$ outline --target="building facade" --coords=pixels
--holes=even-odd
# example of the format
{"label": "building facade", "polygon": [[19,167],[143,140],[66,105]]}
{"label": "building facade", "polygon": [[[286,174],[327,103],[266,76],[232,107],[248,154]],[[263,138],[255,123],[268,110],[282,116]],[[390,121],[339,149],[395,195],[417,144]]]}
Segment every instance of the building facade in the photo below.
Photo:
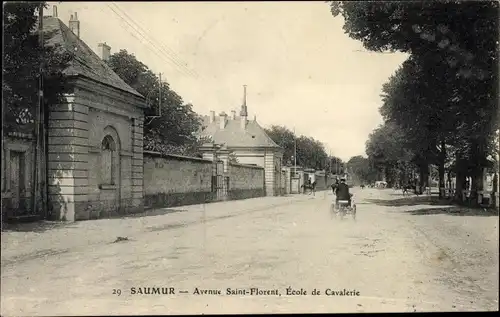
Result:
{"label": "building facade", "polygon": [[[6,136],[2,153],[2,167],[6,177],[2,177],[2,201],[9,207],[1,212],[12,217],[27,214],[44,213],[44,218],[71,221],[109,217],[115,214],[123,214],[141,211],[143,204],[143,129],[145,101],[143,96],[133,89],[108,67],[104,60],[110,56],[110,48],[105,44],[100,46],[101,58],[79,38],[80,24],[76,13],[70,17],[69,27],[58,19],[54,8],[54,16],[44,17],[43,26],[45,45],[60,53],[69,53],[70,59],[63,70],[64,89],[55,104],[45,104],[47,110],[45,139],[36,159],[32,155],[34,144],[31,134]],[[34,209],[31,192],[33,184],[37,184],[36,197],[45,197],[47,204]],[[32,169],[34,158],[37,163],[36,169]],[[37,181],[32,180],[35,170],[37,174]]]}
{"label": "building facade", "polygon": [[[236,159],[238,163],[248,165],[256,165],[264,168],[265,172],[265,190],[266,196],[276,196],[282,194],[282,167],[283,149],[279,146],[268,136],[263,128],[257,123],[256,118],[249,120],[246,102],[246,90],[245,90],[243,102],[239,116],[236,115],[236,111],[232,111],[230,116],[223,112],[216,116],[214,111],[211,111],[209,116],[205,116],[200,134],[203,137],[210,137],[213,143],[202,148],[204,158],[210,159],[214,160],[214,153],[217,153],[217,157],[224,162],[225,166],[229,167],[230,155]],[[218,150],[214,149],[218,146]]]}
{"label": "building facade", "polygon": [[64,72],[68,87],[60,103],[49,105],[47,156],[47,173],[49,209],[53,218],[72,221],[107,217],[117,214],[136,212],[140,210],[143,204],[143,147],[144,97],[128,85],[108,67],[104,60],[110,57],[110,47],[105,44],[99,45],[101,58],[79,38],[80,25],[76,12],[71,18],[68,27],[55,16],[44,18],[44,32],[50,35],[46,45],[55,45],[72,53],[73,57]]}

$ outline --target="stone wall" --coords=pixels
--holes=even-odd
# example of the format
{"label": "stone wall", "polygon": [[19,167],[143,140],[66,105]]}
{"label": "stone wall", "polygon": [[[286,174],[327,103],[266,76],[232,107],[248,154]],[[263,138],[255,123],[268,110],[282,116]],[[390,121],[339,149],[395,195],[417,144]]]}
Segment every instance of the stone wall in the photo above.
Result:
{"label": "stone wall", "polygon": [[264,170],[262,167],[239,164],[233,164],[230,164],[229,173],[229,199],[243,199],[257,197],[265,196],[264,185]]}
{"label": "stone wall", "polygon": [[328,190],[335,180],[332,176],[328,176],[325,181],[325,173],[323,172],[315,172],[315,179],[317,183],[316,186],[316,190]]}
{"label": "stone wall", "polygon": [[213,201],[212,184],[213,166],[212,161],[203,159],[173,155],[164,155],[152,152],[144,152],[144,204],[145,208],[158,208],[194,204]]}
{"label": "stone wall", "polygon": [[[214,172],[214,166],[211,160],[175,155],[166,155],[153,152],[145,152],[144,157],[144,202],[145,208],[159,208],[212,202],[216,200],[216,194],[213,189],[212,184]],[[228,200],[244,199],[264,196],[264,171],[262,167],[239,164],[229,164],[225,169],[229,178],[229,187],[226,194]]]}

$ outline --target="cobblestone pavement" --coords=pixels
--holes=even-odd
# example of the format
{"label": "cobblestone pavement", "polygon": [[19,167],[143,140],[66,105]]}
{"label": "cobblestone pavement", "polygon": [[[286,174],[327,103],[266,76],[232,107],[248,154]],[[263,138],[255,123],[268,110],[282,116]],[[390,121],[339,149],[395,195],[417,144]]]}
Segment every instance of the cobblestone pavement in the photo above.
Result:
{"label": "cobblestone pavement", "polygon": [[[144,217],[79,222],[42,231],[14,232],[2,232],[2,315],[197,314],[206,313],[395,312],[477,310],[498,310],[498,216],[475,215],[468,213],[453,214],[446,206],[430,206],[425,203],[410,203],[411,199],[402,200],[392,190],[358,189],[355,194],[358,211],[357,221],[332,219],[328,209],[333,196],[328,192],[288,197],[275,197],[174,208],[168,211],[156,211]],[[176,294],[139,294],[141,288],[159,287],[160,293],[168,293],[172,287]],[[259,293],[250,295],[226,295],[229,289]],[[129,240],[112,243],[119,236]]]}

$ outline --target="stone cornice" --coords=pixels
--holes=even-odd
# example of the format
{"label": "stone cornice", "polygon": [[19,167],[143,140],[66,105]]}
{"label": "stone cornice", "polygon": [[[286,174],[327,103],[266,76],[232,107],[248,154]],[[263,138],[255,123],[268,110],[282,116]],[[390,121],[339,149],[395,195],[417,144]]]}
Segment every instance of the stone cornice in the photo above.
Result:
{"label": "stone cornice", "polygon": [[212,160],[209,160],[201,158],[191,157],[179,155],[167,154],[163,154],[158,152],[148,151],[143,151],[143,154],[144,158],[150,157],[153,158],[157,158],[172,159],[184,161],[194,161],[202,163],[206,163],[213,164]]}
{"label": "stone cornice", "polygon": [[[97,112],[110,113],[114,115],[119,116],[127,120],[129,120],[134,118],[130,112],[121,108],[108,105],[104,106],[107,108],[101,107],[102,104],[98,104],[98,105],[94,103],[91,107],[89,104],[89,115],[93,112]],[[86,100],[84,101],[80,100],[79,102],[80,104],[89,102],[87,103],[91,103]]]}
{"label": "stone cornice", "polygon": [[264,167],[259,166],[257,165],[253,165],[237,163],[231,163],[230,161],[230,164],[231,166],[240,167],[256,169],[260,170],[264,170]]}
{"label": "stone cornice", "polygon": [[228,147],[228,150],[241,150],[256,151],[254,150],[263,151],[282,152],[284,152],[283,149],[274,147],[258,146],[260,147],[248,147],[240,146],[242,147],[236,146],[231,146],[233,147]]}
{"label": "stone cornice", "polygon": [[71,79],[71,81],[77,89],[82,89],[95,94],[96,93],[108,97],[137,109],[146,109],[147,107],[145,99],[137,96],[103,84],[89,79],[84,77],[78,77]]}

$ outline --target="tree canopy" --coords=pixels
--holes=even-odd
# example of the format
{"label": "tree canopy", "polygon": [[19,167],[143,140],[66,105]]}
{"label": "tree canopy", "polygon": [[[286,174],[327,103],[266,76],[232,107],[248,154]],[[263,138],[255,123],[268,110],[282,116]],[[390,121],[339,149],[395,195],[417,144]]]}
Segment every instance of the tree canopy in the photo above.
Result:
{"label": "tree canopy", "polygon": [[365,184],[372,183],[377,181],[377,172],[369,158],[362,157],[364,156],[359,156],[361,155],[352,157],[348,160],[347,165],[354,181],[354,183],[359,184]]}
{"label": "tree canopy", "polygon": [[[334,16],[341,15],[345,18],[344,30],[350,37],[361,41],[367,49],[375,51],[398,51],[410,53],[410,58],[397,73],[385,87],[384,106],[382,113],[386,119],[407,119],[401,127],[406,127],[409,120],[417,118],[412,124],[415,131],[443,132],[442,138],[455,142],[467,139],[463,144],[481,143],[490,137],[498,127],[498,108],[497,91],[498,13],[499,5],[497,1],[468,2],[446,0],[437,2],[355,2],[343,1],[331,2],[331,11]],[[409,111],[420,116],[407,115]],[[462,149],[467,154],[471,149]],[[449,139],[454,136],[455,140]]]}
{"label": "tree canopy", "polygon": [[[39,77],[44,75],[44,98],[46,104],[55,103],[64,91],[64,80],[62,72],[67,66],[71,58],[70,54],[56,46],[41,45],[37,31],[38,25],[38,11],[41,6],[46,7],[46,2],[16,2],[10,1],[4,3],[3,20],[4,24],[3,39],[3,76],[2,81],[3,105],[4,129],[29,132],[33,131],[34,125],[35,110],[38,103]],[[45,33],[43,37],[45,41],[53,35]]]}
{"label": "tree canopy", "polygon": [[352,38],[361,41],[366,49],[373,51],[400,51],[411,55],[383,87],[381,113],[385,122],[384,127],[373,132],[367,145],[367,154],[386,163],[389,158],[399,157],[394,153],[394,145],[401,141],[389,140],[383,136],[396,132],[403,136],[401,146],[407,150],[411,161],[420,166],[422,174],[428,164],[439,164],[441,179],[444,174],[444,166],[451,151],[462,163],[458,166],[468,166],[469,173],[476,174],[489,163],[485,159],[494,149],[494,135],[498,128],[498,28],[499,6],[498,1],[467,2],[446,0],[429,2],[355,2],[345,1],[331,2],[331,11],[334,16],[342,15],[344,19],[344,32]]}
{"label": "tree canopy", "polygon": [[305,136],[297,136],[294,132],[283,126],[278,126],[274,125],[264,131],[270,136],[273,141],[284,149],[283,160],[284,164],[292,166],[294,163],[295,143],[296,141],[297,159],[297,165],[307,168],[312,168],[320,170],[323,169],[335,171],[337,166],[340,169],[342,161],[336,157],[329,157],[322,143],[314,138]]}
{"label": "tree canopy", "polygon": [[135,89],[145,97],[150,109],[146,110],[146,116],[144,128],[144,135],[145,141],[144,146],[146,150],[156,151],[166,153],[174,153],[188,155],[195,155],[197,151],[197,147],[205,141],[197,139],[196,133],[199,129],[201,124],[201,119],[193,110],[193,105],[184,103],[181,96],[171,89],[168,83],[162,79],[161,88],[161,116],[156,118],[152,117],[159,114],[160,102],[160,96],[159,77],[143,63],[138,60],[134,55],[129,53],[125,50],[121,50],[111,56],[107,62],[110,67],[128,84]]}

